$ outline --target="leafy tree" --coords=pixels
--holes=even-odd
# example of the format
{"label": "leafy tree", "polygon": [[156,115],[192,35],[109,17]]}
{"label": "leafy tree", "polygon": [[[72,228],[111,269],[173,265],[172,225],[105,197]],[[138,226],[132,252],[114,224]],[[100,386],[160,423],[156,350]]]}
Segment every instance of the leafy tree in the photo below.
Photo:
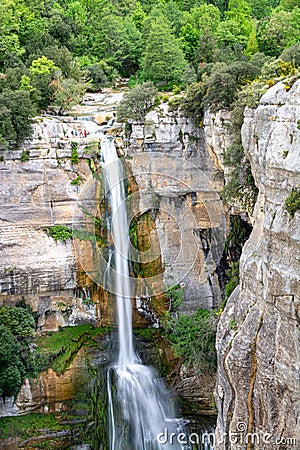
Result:
{"label": "leafy tree", "polygon": [[190,12],[189,16],[186,16],[188,21],[198,30],[201,36],[208,32],[210,32],[214,34],[220,25],[221,21],[221,17],[220,10],[215,6],[211,4],[204,4],[197,7],[192,8]]}
{"label": "leafy tree", "polygon": [[182,41],[182,45],[186,59],[191,62],[194,61],[196,52],[198,45],[200,35],[198,30],[194,28],[193,27],[190,23],[188,23],[182,27],[180,31],[180,37]]}
{"label": "leafy tree", "polygon": [[22,377],[24,373],[23,366],[19,354],[19,348],[18,344],[13,335],[6,326],[0,324],[0,395],[4,396],[9,396],[17,394],[20,388],[22,381]]}
{"label": "leafy tree", "polygon": [[32,133],[32,128],[30,123],[30,119],[36,112],[30,99],[30,95],[28,91],[16,90],[17,91],[9,90],[4,90],[0,95],[0,103],[1,107],[0,114],[0,129],[1,134],[0,138],[3,144],[6,146],[13,144],[19,145],[24,139],[29,137]]}
{"label": "leafy tree", "polygon": [[150,80],[155,83],[176,84],[180,83],[184,70],[187,65],[182,49],[181,49],[178,41],[172,33],[172,31],[165,17],[161,16],[151,22],[145,50],[141,63],[141,77],[145,80]]}
{"label": "leafy tree", "polygon": [[156,89],[151,81],[147,81],[134,87],[132,90],[124,94],[124,96],[118,107],[117,114],[119,121],[125,121],[130,119],[133,121],[139,122],[143,122],[147,113],[154,106],[155,100],[157,93]]}
{"label": "leafy tree", "polygon": [[61,114],[69,109],[76,104],[80,102],[87,89],[87,84],[83,82],[80,82],[74,79],[70,78],[57,77],[51,84],[53,95],[53,104],[59,107],[59,114]]}
{"label": "leafy tree", "polygon": [[3,306],[0,309],[0,325],[5,325],[11,333],[15,336],[20,339],[26,338],[30,338],[34,337],[34,320],[32,315],[27,308],[17,307],[16,308]]}
{"label": "leafy tree", "polygon": [[198,372],[210,370],[216,371],[216,354],[215,350],[216,328],[216,322],[213,312],[206,310],[200,309],[190,316],[183,314],[176,315],[176,317],[166,316],[164,325],[167,331],[167,337],[171,343],[176,356],[183,358],[186,363],[194,368]]}
{"label": "leafy tree", "polygon": [[270,18],[264,21],[258,31],[258,40],[259,50],[270,56],[279,56],[286,46],[287,47],[299,41],[300,39],[300,8],[295,8],[291,11],[286,11],[279,8],[276,8],[273,12]]}
{"label": "leafy tree", "polygon": [[137,29],[141,32],[143,28],[144,24],[144,22],[147,16],[142,7],[140,2],[138,1],[134,10],[131,17]]}
{"label": "leafy tree", "polygon": [[259,75],[260,70],[251,63],[249,62],[234,62],[234,63],[214,71],[208,79],[205,84],[206,93],[203,99],[203,107],[213,110],[229,107],[237,97],[237,94],[240,87]]}
{"label": "leafy tree", "polygon": [[53,61],[49,59],[45,56],[43,54],[43,56],[32,61],[30,68],[30,72],[34,75],[49,75],[54,74],[52,73],[59,69],[58,68]]}
{"label": "leafy tree", "polygon": [[55,77],[56,74],[59,69],[52,60],[49,59],[44,55],[33,60],[29,68],[31,76],[31,85],[35,88],[32,93],[31,97],[33,101],[38,107],[38,109],[46,109],[50,103],[52,95],[50,84]]}
{"label": "leafy tree", "polygon": [[280,59],[284,61],[292,63],[296,67],[300,67],[300,43],[297,42],[291,46],[283,50],[282,54],[280,55]]}
{"label": "leafy tree", "polygon": [[31,371],[34,361],[34,357],[30,345],[34,338],[34,320],[31,309],[26,305],[24,301],[20,301],[15,307],[10,307],[2,306],[0,309],[0,395],[6,396],[17,395],[24,377]]}
{"label": "leafy tree", "polygon": [[59,48],[56,44],[52,46],[46,47],[43,49],[43,53],[49,60],[54,62],[55,66],[59,69],[64,77],[69,78],[73,78],[77,80],[81,79],[82,74],[72,54],[65,46]]}
{"label": "leafy tree", "polygon": [[116,77],[116,73],[115,73],[113,68],[104,61],[100,61],[99,63],[92,64],[85,67],[85,72],[88,80],[90,80],[90,83],[87,90],[94,92],[99,90],[105,86]]}
{"label": "leafy tree", "polygon": [[250,4],[253,14],[254,17],[258,19],[262,19],[270,16],[273,8],[274,8],[279,5],[279,0],[248,0],[249,5]]}
{"label": "leafy tree", "polygon": [[186,95],[181,104],[181,108],[185,114],[194,118],[198,124],[203,116],[204,112],[203,105],[203,98],[205,94],[205,86],[203,82],[199,83],[194,83],[189,86],[187,90]]}
{"label": "leafy tree", "polygon": [[228,7],[228,11],[225,12],[225,20],[219,26],[216,32],[220,45],[227,45],[231,47],[235,45],[240,44],[246,47],[248,41],[250,36],[255,30],[255,25],[253,19],[251,15],[251,9],[248,3],[244,0],[229,0]]}
{"label": "leafy tree", "polygon": [[176,37],[178,37],[180,33],[181,28],[184,24],[184,14],[177,4],[174,0],[169,0],[166,4],[164,9],[164,13],[165,15],[168,19],[170,23]]}
{"label": "leafy tree", "polygon": [[125,51],[122,60],[122,72],[127,75],[134,73],[138,69],[141,56],[142,52],[142,35],[131,18],[127,17],[124,21],[124,30],[127,37],[126,40],[126,44],[124,47]]}
{"label": "leafy tree", "polygon": [[[288,11],[292,11],[294,8],[299,7],[299,1],[297,0],[280,0],[280,4],[280,5],[284,10]],[[277,5],[279,2],[276,2],[277,4],[271,6],[277,6]]]}
{"label": "leafy tree", "polygon": [[9,52],[20,54],[24,53],[19,41],[19,33],[21,21],[21,10],[13,0],[2,0],[0,6],[0,65],[4,62],[6,53]]}

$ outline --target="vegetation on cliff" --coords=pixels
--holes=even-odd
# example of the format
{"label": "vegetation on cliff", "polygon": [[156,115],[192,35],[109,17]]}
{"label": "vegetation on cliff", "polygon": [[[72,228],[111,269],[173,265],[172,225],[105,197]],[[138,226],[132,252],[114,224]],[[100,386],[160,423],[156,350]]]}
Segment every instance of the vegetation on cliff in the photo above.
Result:
{"label": "vegetation on cliff", "polygon": [[217,108],[230,106],[237,96],[237,91],[258,75],[262,67],[276,65],[279,58],[298,67],[300,58],[300,11],[298,2],[282,0],[233,0],[218,2],[217,6],[209,2],[201,1],[169,0],[165,2],[142,0],[127,0],[123,2],[114,2],[110,0],[76,1],[51,0],[34,2],[30,0],[3,0],[0,9],[1,20],[0,71],[0,143],[7,146],[20,143],[25,137],[30,135],[30,117],[40,110],[44,110],[52,104],[57,112],[62,112],[79,100],[86,89],[93,91],[112,83],[119,77],[131,77],[131,85],[150,80],[160,88],[171,89],[175,86],[182,88],[196,81],[203,95],[196,115],[201,114],[201,108]]}
{"label": "vegetation on cliff", "polygon": [[96,345],[93,339],[96,335],[101,335],[107,332],[108,328],[96,328],[89,325],[82,325],[75,327],[66,327],[57,332],[50,332],[41,336],[37,340],[35,336],[35,323],[32,311],[24,301],[20,301],[15,307],[2,306],[0,309],[0,395],[4,397],[17,395],[25,377],[35,377],[43,370],[51,366],[58,374],[62,374],[69,366],[81,348]]}

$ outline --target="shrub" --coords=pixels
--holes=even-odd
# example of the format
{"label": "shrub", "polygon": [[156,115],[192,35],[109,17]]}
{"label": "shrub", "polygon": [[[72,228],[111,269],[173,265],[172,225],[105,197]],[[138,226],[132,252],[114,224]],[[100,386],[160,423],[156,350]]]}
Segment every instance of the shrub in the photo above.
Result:
{"label": "shrub", "polygon": [[198,311],[190,316],[182,314],[175,318],[171,318],[167,316],[165,323],[168,338],[174,351],[176,356],[183,358],[186,363],[194,368],[198,372],[209,370],[216,370],[216,353],[215,349],[216,329],[216,320],[213,312],[208,310],[199,309]]}
{"label": "shrub", "polygon": [[32,129],[30,119],[35,113],[35,110],[30,98],[30,95],[28,91],[14,90],[9,90],[7,89],[0,93],[0,142],[6,146],[13,144],[20,145],[24,140],[32,135]]}
{"label": "shrub", "polygon": [[5,396],[16,396],[19,390],[25,376],[31,374],[31,360],[33,351],[30,346],[34,338],[34,319],[30,308],[25,304],[20,301],[18,307],[12,307],[2,306],[0,309],[0,395]]}
{"label": "shrub", "polygon": [[296,67],[300,67],[300,43],[298,42],[283,50],[285,51],[283,51],[281,55],[280,54],[280,59],[287,62],[291,63]]}
{"label": "shrub", "polygon": [[225,287],[225,299],[227,300],[230,296],[231,294],[239,283],[239,261],[235,262],[232,262],[230,268],[226,271],[226,275],[230,278],[229,279]]}
{"label": "shrub", "polygon": [[30,157],[30,151],[28,149],[24,149],[22,152],[20,160],[22,161],[20,162],[25,162],[29,161]]}
{"label": "shrub", "polygon": [[203,99],[202,105],[205,109],[209,107],[212,111],[230,107],[233,102],[237,98],[237,94],[241,86],[246,84],[257,76],[259,75],[259,69],[251,63],[246,61],[241,61],[239,62],[234,62],[225,67],[218,68],[217,70],[213,71],[211,75],[205,83],[205,95]]}
{"label": "shrub", "polygon": [[284,206],[292,218],[293,218],[297,210],[298,211],[300,208],[300,189],[292,189],[292,191],[288,197],[286,198]]}
{"label": "shrub", "polygon": [[68,239],[72,239],[73,237],[73,230],[67,226],[63,225],[55,225],[49,228],[48,229],[48,235],[57,241],[65,242]]}
{"label": "shrub", "polygon": [[72,164],[78,164],[79,160],[78,155],[78,143],[76,142],[71,142],[71,160]]}
{"label": "shrub", "polygon": [[143,122],[146,115],[155,104],[155,98],[157,94],[157,90],[151,81],[147,81],[134,87],[131,91],[125,93],[123,98],[119,104],[117,111],[118,120],[122,121],[126,121],[130,119],[137,122]]}

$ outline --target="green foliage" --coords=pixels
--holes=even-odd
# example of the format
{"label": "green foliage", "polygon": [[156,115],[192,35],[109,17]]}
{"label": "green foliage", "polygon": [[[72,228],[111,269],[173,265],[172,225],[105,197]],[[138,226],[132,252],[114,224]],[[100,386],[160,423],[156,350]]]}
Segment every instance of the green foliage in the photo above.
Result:
{"label": "green foliage", "polygon": [[126,121],[130,119],[133,121],[142,122],[144,121],[146,115],[155,104],[155,98],[157,94],[157,90],[156,89],[151,81],[148,81],[138,85],[128,92],[125,93],[123,99],[119,104],[117,110],[118,120],[122,121]]}
{"label": "green foliage", "polygon": [[82,181],[82,177],[80,175],[78,176],[74,179],[72,180],[70,184],[72,185],[76,185],[76,186],[80,185]]}
{"label": "green foliage", "polygon": [[46,56],[43,56],[31,62],[30,71],[33,75],[49,75],[53,73],[54,71],[58,70],[58,68],[53,61],[49,60]]}
{"label": "green foliage", "polygon": [[184,294],[184,287],[183,287],[179,285],[175,285],[175,286],[168,288],[164,294],[164,297],[169,300],[170,304],[170,310],[174,312],[175,310],[175,312],[182,306]]}
{"label": "green foliage", "polygon": [[[109,0],[41,2],[3,0],[0,7],[0,96],[0,145],[7,147],[18,145],[31,134],[30,119],[35,111],[46,110],[53,105],[62,113],[79,101],[86,89],[93,92],[113,83],[119,75],[130,77],[130,88],[138,82],[150,80],[161,90],[172,90],[174,85],[181,89],[187,87],[196,81],[204,83],[203,95],[196,116],[200,120],[204,108],[216,109],[230,105],[237,98],[237,91],[253,78],[249,76],[247,64],[256,52],[278,58],[299,68],[300,12],[298,0],[222,0],[206,2],[194,0],[140,1],[115,1]],[[274,70],[284,69],[281,73],[290,69],[280,64]],[[261,62],[252,65],[261,69]],[[15,106],[7,105],[12,99]],[[234,71],[233,63],[239,64]],[[189,111],[197,108],[188,106]],[[265,66],[265,71],[272,69]]]}
{"label": "green foliage", "polygon": [[69,327],[61,328],[60,331],[46,334],[37,339],[37,352],[45,356],[48,362],[47,365],[52,367],[52,368],[58,375],[64,373],[71,363],[78,352],[83,347],[96,346],[96,342],[93,338],[97,335],[103,335],[109,331],[109,327],[95,328],[90,325],[80,325],[75,327]]}
{"label": "green foliage", "polygon": [[31,373],[31,357],[32,351],[30,347],[34,337],[34,320],[30,309],[20,303],[18,307],[10,307],[2,306],[0,309],[0,393],[3,397],[17,395],[23,380],[25,376]]}
{"label": "green foliage", "polygon": [[100,61],[99,63],[92,64],[85,67],[85,72],[87,77],[91,82],[88,86],[88,91],[96,92],[100,90],[105,86],[109,85],[110,82],[114,81],[117,76],[116,71],[108,64],[104,61]]}
{"label": "green foliage", "polygon": [[237,328],[238,326],[235,318],[234,318],[230,319],[230,320],[228,324],[229,328],[234,331],[237,331]]}
{"label": "green foliage", "polygon": [[13,308],[13,307],[2,306],[0,309],[0,324],[5,325],[8,329],[16,338],[20,339],[33,338],[34,336],[34,320],[32,315],[27,308],[17,307]]}
{"label": "green foliage", "polygon": [[19,145],[26,138],[30,137],[32,133],[30,118],[35,114],[35,110],[31,101],[29,92],[20,90],[4,90],[0,95],[0,143],[7,147],[13,144]]}
{"label": "green foliage", "polygon": [[285,202],[284,206],[292,218],[293,218],[296,212],[300,210],[300,189],[293,188],[292,191],[286,199]]}
{"label": "green foliage", "polygon": [[169,26],[167,18],[163,16],[159,16],[152,21],[151,21],[148,33],[145,50],[141,62],[141,76],[143,80],[150,80],[155,84],[159,83],[170,86],[171,85],[180,83],[184,70],[187,65],[183,52],[178,41],[172,33],[171,27]]}
{"label": "green foliage", "polygon": [[65,242],[66,240],[74,238],[73,237],[73,231],[70,227],[63,225],[55,225],[53,226],[48,228],[47,232],[49,236],[56,240],[57,241]]}
{"label": "green foliage", "polygon": [[1,417],[0,419],[1,439],[5,439],[9,437],[19,437],[22,439],[26,439],[32,436],[41,435],[42,431],[46,429],[54,432],[64,430],[69,427],[68,424],[59,424],[53,413],[46,414],[34,413],[20,416],[14,417]]}
{"label": "green foliage", "polygon": [[296,67],[300,67],[300,43],[298,42],[283,50],[282,54],[280,55],[280,59],[287,62],[291,63],[292,65]]}
{"label": "green foliage", "polygon": [[165,327],[167,331],[167,337],[171,344],[176,356],[183,358],[187,364],[193,366],[197,372],[202,372],[208,370],[216,371],[216,354],[215,349],[216,327],[216,320],[213,312],[206,310],[200,309],[190,316],[181,314],[175,318],[168,316],[165,321]]}
{"label": "green foliage", "polygon": [[239,261],[231,263],[230,268],[225,272],[229,279],[225,287],[225,299],[226,301],[239,283]]}
{"label": "green foliage", "polygon": [[78,143],[76,142],[71,142],[71,160],[72,164],[78,164],[79,160],[78,153]]}
{"label": "green foliage", "polygon": [[239,89],[248,82],[258,76],[259,72],[258,68],[249,62],[234,62],[225,67],[223,66],[212,72],[205,84],[205,93],[202,104],[204,108],[209,108],[214,111],[218,110],[222,108],[230,107],[234,100],[236,100]]}
{"label": "green foliage", "polygon": [[69,109],[76,104],[80,102],[87,89],[87,84],[72,78],[57,77],[51,84],[53,95],[53,104],[59,107],[59,113],[61,114]]}
{"label": "green foliage", "polygon": [[259,50],[264,52],[265,54],[278,57],[285,48],[299,41],[300,37],[300,11],[299,7],[295,7],[292,11],[286,11],[280,8],[274,9],[269,19],[265,19],[258,31],[258,40]]}
{"label": "green foliage", "polygon": [[24,149],[22,152],[20,160],[21,162],[25,162],[29,161],[30,157],[30,151],[28,149]]}

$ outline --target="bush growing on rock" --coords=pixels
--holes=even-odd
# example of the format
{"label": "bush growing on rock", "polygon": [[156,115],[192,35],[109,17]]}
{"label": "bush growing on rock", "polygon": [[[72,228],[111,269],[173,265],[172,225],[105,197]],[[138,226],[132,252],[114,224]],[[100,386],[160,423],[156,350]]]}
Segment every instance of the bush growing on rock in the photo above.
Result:
{"label": "bush growing on rock", "polygon": [[146,115],[155,104],[155,99],[157,94],[157,90],[151,81],[147,81],[134,87],[133,89],[125,94],[117,109],[117,114],[118,120],[123,121],[131,120],[135,122],[143,122]]}

